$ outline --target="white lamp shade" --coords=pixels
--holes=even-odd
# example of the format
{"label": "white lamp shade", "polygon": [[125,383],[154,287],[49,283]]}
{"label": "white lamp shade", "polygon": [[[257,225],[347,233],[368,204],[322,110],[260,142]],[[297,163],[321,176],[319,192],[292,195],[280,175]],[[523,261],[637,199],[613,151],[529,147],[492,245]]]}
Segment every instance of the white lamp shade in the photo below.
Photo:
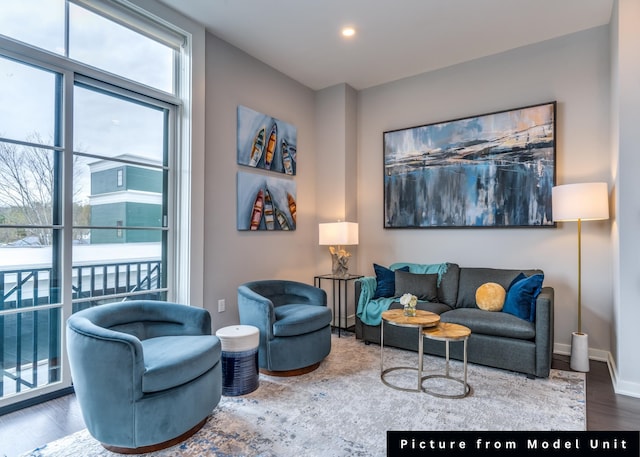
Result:
{"label": "white lamp shade", "polygon": [[608,192],[607,183],[601,182],[589,183],[568,184],[554,187],[552,190],[552,209],[554,221],[601,220],[609,218]]}
{"label": "white lamp shade", "polygon": [[335,222],[333,223],[323,223],[319,224],[319,245],[358,245],[358,224],[350,222]]}

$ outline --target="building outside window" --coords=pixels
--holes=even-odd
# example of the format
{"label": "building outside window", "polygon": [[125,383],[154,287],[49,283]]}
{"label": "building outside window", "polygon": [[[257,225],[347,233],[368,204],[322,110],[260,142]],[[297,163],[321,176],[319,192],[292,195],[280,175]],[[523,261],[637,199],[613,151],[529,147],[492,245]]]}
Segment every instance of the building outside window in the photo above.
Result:
{"label": "building outside window", "polygon": [[147,15],[125,1],[79,0],[33,0],[29,2],[7,2],[0,17],[0,139],[0,407],[71,385],[61,336],[66,318],[77,310],[100,304],[139,298],[163,300],[171,296],[172,272],[166,262],[174,234],[171,198],[178,183],[169,180],[177,152],[177,133],[181,125],[181,100],[177,95],[190,83],[179,78],[188,51],[186,38],[181,32]]}

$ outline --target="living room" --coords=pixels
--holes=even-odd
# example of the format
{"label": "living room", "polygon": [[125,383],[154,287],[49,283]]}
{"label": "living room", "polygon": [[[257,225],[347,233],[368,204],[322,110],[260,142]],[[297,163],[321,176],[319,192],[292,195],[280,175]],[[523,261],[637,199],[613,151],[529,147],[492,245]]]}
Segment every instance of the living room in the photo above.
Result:
{"label": "living room", "polygon": [[[623,129],[610,126],[616,110],[616,75],[625,75],[612,67],[612,25],[606,25],[382,85],[358,91],[343,83],[314,92],[211,34],[207,34],[206,145],[215,144],[215,151],[233,151],[205,162],[205,232],[217,234],[205,240],[205,297],[233,299],[236,290],[222,276],[206,273],[223,269],[240,283],[254,279],[278,277],[310,282],[314,275],[330,271],[330,259],[326,248],[317,244],[317,223],[340,220],[358,221],[360,230],[359,246],[352,247],[351,272],[372,276],[372,263],[389,264],[396,261],[450,261],[469,266],[518,267],[534,266],[545,271],[545,282],[553,285],[556,292],[556,352],[569,353],[570,337],[576,322],[576,225],[561,222],[556,229],[480,230],[393,230],[383,229],[382,132],[555,100],[558,104],[557,184],[601,180],[609,183],[611,220],[584,224],[583,283],[583,304],[592,357],[612,363],[614,378],[619,391],[638,396],[638,376],[629,340],[634,330],[625,328],[636,315],[635,305],[622,300],[629,292],[624,286],[624,279],[636,266],[622,262],[628,247],[620,247],[624,238],[617,216],[627,211],[620,203],[626,193],[610,180],[627,169],[623,152],[611,153],[612,144],[625,144],[614,136]],[[233,224],[213,216],[213,212],[234,213],[235,200],[222,190],[235,188],[235,175],[220,170],[238,169],[235,160],[235,111],[238,105],[248,106],[296,125],[299,134],[298,225],[295,234],[273,233],[268,242],[247,232],[237,232]],[[277,266],[242,260],[255,251],[265,258],[280,258]],[[233,324],[235,316],[228,312],[217,315],[223,325]],[[612,24],[628,18],[613,9]],[[301,151],[310,149],[324,151],[305,158]],[[216,253],[232,252],[235,263]],[[314,215],[313,220],[305,220],[306,213]],[[313,132],[337,132],[330,136]],[[633,94],[618,100],[633,100]]]}
{"label": "living room", "polygon": [[[640,398],[640,370],[635,353],[635,324],[640,319],[635,236],[638,230],[635,172],[639,165],[634,145],[639,103],[638,32],[634,28],[640,18],[639,6],[632,0],[602,1],[611,12],[606,22],[542,41],[502,50],[359,89],[341,79],[328,86],[310,87],[237,47],[192,20],[153,0],[140,0],[133,3],[193,33],[193,77],[190,223],[181,227],[182,246],[187,246],[189,273],[176,280],[182,299],[211,312],[214,330],[238,323],[237,286],[250,280],[278,278],[312,283],[314,276],[332,270],[326,247],[318,244],[318,223],[344,220],[359,223],[359,244],[351,247],[350,272],[372,276],[374,263],[388,265],[394,262],[455,262],[462,266],[506,268],[539,268],[545,272],[545,283],[555,288],[555,354],[568,355],[576,322],[577,267],[575,223],[558,223],[557,228],[392,230],[383,228],[383,192],[382,133],[388,131],[553,101],[557,102],[556,184],[599,181],[609,183],[610,220],[591,222],[583,226],[582,281],[583,327],[588,334],[590,359],[607,363],[616,393]],[[260,232],[238,231],[235,223],[237,174],[236,139],[237,106],[246,106],[294,125],[298,131],[297,220],[296,231]],[[219,312],[219,300],[225,300],[226,310]],[[382,67],[390,56],[377,56]]]}

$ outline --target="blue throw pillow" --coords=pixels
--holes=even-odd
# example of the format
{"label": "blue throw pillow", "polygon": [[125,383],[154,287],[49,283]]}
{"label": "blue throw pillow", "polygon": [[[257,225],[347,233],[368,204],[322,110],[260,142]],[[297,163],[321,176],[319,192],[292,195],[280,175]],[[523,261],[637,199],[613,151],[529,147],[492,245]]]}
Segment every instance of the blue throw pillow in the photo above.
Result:
{"label": "blue throw pillow", "polygon": [[[373,299],[384,297],[393,297],[395,294],[395,271],[374,263],[373,265],[376,276],[376,288]],[[397,270],[401,271],[409,271],[409,267],[407,266]]]}
{"label": "blue throw pillow", "polygon": [[535,309],[536,300],[541,290],[544,278],[544,274],[537,274],[527,277],[521,272],[512,282],[508,289],[503,309],[502,311],[516,316],[530,322],[534,322],[536,307]]}

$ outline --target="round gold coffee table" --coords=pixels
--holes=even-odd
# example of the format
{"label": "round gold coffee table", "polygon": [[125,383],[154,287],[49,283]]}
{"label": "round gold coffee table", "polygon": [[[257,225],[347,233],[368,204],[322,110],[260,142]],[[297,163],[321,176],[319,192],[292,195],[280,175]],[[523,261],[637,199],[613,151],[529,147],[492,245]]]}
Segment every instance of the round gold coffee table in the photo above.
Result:
{"label": "round gold coffee table", "polygon": [[[441,341],[445,342],[445,350],[446,366],[444,375],[438,374],[425,376],[421,378],[421,388],[424,392],[437,397],[446,398],[464,398],[472,391],[471,387],[467,382],[467,342],[471,332],[469,328],[458,324],[440,322],[437,326],[422,329],[422,334],[429,339]],[[456,378],[450,375],[449,360],[450,362],[449,344],[453,341],[463,341],[464,345],[463,358],[463,379]],[[462,393],[458,394],[447,394],[433,391],[422,386],[425,380],[437,378],[452,380],[462,384]]]}
{"label": "round gold coffee table", "polygon": [[[409,317],[404,315],[403,309],[386,310],[382,314],[380,346],[381,350],[381,379],[384,384],[398,390],[416,392],[422,392],[423,348],[423,330],[438,325],[440,318],[439,314],[421,310],[416,310],[416,316]],[[406,327],[415,327],[418,331],[418,367],[395,366],[390,368],[384,369],[384,331],[385,323],[397,326]],[[418,374],[417,379],[417,388],[413,389],[394,385],[384,378],[389,373],[397,370],[417,370]]]}

